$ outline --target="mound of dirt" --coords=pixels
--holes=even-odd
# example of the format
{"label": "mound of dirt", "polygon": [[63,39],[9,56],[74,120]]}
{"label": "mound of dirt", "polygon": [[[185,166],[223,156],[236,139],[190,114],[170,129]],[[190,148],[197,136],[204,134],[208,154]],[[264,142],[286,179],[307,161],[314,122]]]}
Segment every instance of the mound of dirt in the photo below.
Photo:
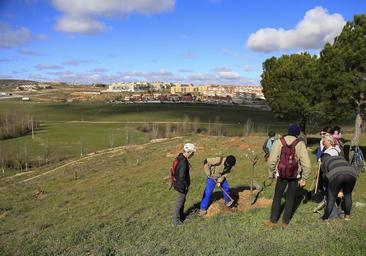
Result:
{"label": "mound of dirt", "polygon": [[232,148],[237,148],[241,150],[247,150],[249,148],[253,148],[254,146],[250,144],[244,142],[244,140],[239,138],[229,138],[231,139],[224,140],[220,143],[224,146],[226,146]]}
{"label": "mound of dirt", "polygon": [[[258,198],[256,202],[252,205],[251,202],[251,194],[250,190],[245,190],[238,193],[237,206],[236,208],[229,208],[225,206],[223,198],[218,201],[212,203],[208,209],[207,213],[204,217],[210,217],[218,215],[223,215],[233,213],[245,212],[254,209],[259,209],[266,208],[270,207],[272,203],[272,199],[262,198]],[[254,189],[253,194],[254,195],[259,191],[255,190]]]}

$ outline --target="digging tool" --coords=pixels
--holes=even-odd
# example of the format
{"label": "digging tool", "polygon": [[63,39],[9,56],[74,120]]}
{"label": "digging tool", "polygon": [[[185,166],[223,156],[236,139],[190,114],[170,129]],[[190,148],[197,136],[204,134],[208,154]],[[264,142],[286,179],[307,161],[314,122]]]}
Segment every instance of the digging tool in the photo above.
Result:
{"label": "digging tool", "polygon": [[256,202],[258,198],[260,193],[264,190],[265,186],[255,185],[255,189],[259,191],[254,195],[254,198],[252,194],[253,199],[252,197],[251,205],[255,204],[255,202]]}
{"label": "digging tool", "polygon": [[[229,204],[226,205],[233,205],[234,201],[235,202],[233,198],[232,200],[232,198],[221,186],[221,185],[219,186],[221,190],[230,200]],[[218,183],[215,179],[211,178],[216,184],[217,185]]]}
{"label": "digging tool", "polygon": [[[250,186],[251,194],[251,200],[252,204],[254,204],[256,200],[256,196],[254,200],[253,199],[253,192],[254,174],[255,166],[258,160],[258,156],[256,154],[252,160],[252,167],[251,182],[251,188]],[[258,196],[258,193],[257,194]]]}
{"label": "digging tool", "polygon": [[270,187],[273,183],[274,178],[268,178],[262,182],[263,185],[255,185],[255,189],[259,191],[255,194],[254,199],[252,199],[251,204],[252,205],[257,201],[260,194],[261,193],[268,187]]}

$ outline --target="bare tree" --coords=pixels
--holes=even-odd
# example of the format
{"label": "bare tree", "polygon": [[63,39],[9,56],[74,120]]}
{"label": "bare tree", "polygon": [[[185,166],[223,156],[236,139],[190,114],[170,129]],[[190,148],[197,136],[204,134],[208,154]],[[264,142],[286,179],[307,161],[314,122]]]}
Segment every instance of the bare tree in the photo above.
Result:
{"label": "bare tree", "polygon": [[129,129],[126,125],[125,130],[125,140],[126,138],[125,144],[128,145],[130,144],[130,142]]}
{"label": "bare tree", "polygon": [[157,123],[154,123],[150,126],[152,126],[150,134],[150,139],[157,139],[159,134],[159,128]]}
{"label": "bare tree", "polygon": [[190,120],[188,116],[186,115],[184,115],[182,123],[182,131],[184,134],[188,132]]}
{"label": "bare tree", "polygon": [[31,127],[32,139],[34,139],[34,121],[32,116],[31,121]]}
{"label": "bare tree", "polygon": [[112,130],[111,133],[109,135],[109,146],[110,148],[114,148],[114,144],[115,138],[114,133]]}
{"label": "bare tree", "polygon": [[85,144],[83,140],[81,140],[80,143],[80,157],[83,157],[85,153]]}
{"label": "bare tree", "polygon": [[171,132],[172,128],[171,123],[167,123],[166,126],[165,136],[166,138],[170,138],[171,136]]}
{"label": "bare tree", "polygon": [[0,144],[0,161],[2,173],[2,176],[5,176],[5,153],[2,148]]}
{"label": "bare tree", "polygon": [[192,131],[194,135],[195,134],[197,133],[199,129],[200,121],[199,117],[196,116],[193,121],[193,127]]}
{"label": "bare tree", "polygon": [[247,119],[247,121],[245,127],[245,136],[249,136],[251,133],[254,126],[254,124],[252,120],[251,119]]}
{"label": "bare tree", "polygon": [[214,123],[215,131],[215,135],[217,136],[221,136],[223,135],[222,126],[222,122],[221,122],[219,117],[217,115],[215,118],[215,125]]}
{"label": "bare tree", "polygon": [[50,155],[50,151],[48,141],[46,141],[44,145],[44,156],[43,154],[44,159],[44,163],[47,164],[48,164]]}
{"label": "bare tree", "polygon": [[28,153],[28,144],[29,143],[25,142],[24,147],[24,159],[25,167],[25,171],[28,171],[28,162],[29,158]]}

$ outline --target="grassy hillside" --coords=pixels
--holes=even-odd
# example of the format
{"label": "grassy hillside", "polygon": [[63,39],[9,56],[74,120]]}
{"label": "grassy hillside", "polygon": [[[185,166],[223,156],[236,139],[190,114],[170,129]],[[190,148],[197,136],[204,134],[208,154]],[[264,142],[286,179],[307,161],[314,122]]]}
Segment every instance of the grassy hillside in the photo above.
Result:
{"label": "grassy hillside", "polygon": [[[269,217],[269,209],[258,209],[209,218],[194,217],[186,221],[184,226],[174,228],[171,224],[171,214],[176,194],[169,190],[165,179],[174,157],[185,142],[193,142],[198,144],[199,151],[192,159],[191,177],[192,181],[186,204],[186,210],[196,209],[202,195],[205,177],[202,167],[203,160],[208,156],[233,154],[238,157],[237,165],[229,178],[229,183],[233,189],[250,183],[250,165],[244,156],[248,148],[260,153],[264,136],[256,136],[237,138],[202,136],[197,135],[141,145],[123,147],[78,159],[65,165],[49,166],[26,174],[0,179],[0,255],[158,255],[162,254],[177,255],[363,255],[366,250],[366,223],[364,219],[366,208],[353,206],[352,221],[348,222],[341,219],[327,224],[320,223],[317,215],[312,213],[315,203],[300,203],[288,229],[268,229],[260,223]],[[366,203],[366,179],[364,174],[358,179],[354,195],[354,202]],[[262,157],[255,171],[255,183],[260,183],[266,179],[266,167]],[[265,189],[261,196],[271,198],[274,190],[274,185]],[[214,198],[219,198],[220,194],[216,188]],[[311,152],[312,159],[315,164],[314,156]],[[317,167],[313,164],[313,173]],[[361,141],[366,142],[364,135]]]}

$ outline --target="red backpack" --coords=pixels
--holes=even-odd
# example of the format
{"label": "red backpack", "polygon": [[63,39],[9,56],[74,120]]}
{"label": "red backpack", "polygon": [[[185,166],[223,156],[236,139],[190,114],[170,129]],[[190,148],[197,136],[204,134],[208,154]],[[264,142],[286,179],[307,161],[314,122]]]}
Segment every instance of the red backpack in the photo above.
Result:
{"label": "red backpack", "polygon": [[177,168],[179,161],[177,158],[173,161],[173,164],[170,170],[170,172],[171,184],[170,189],[173,187],[176,181],[175,172]]}
{"label": "red backpack", "polygon": [[281,178],[288,179],[296,179],[298,175],[299,165],[298,161],[296,158],[296,152],[295,147],[300,141],[298,138],[289,145],[285,141],[284,137],[281,137],[280,140],[282,145],[279,162],[277,166],[277,169],[279,173],[279,177]]}

